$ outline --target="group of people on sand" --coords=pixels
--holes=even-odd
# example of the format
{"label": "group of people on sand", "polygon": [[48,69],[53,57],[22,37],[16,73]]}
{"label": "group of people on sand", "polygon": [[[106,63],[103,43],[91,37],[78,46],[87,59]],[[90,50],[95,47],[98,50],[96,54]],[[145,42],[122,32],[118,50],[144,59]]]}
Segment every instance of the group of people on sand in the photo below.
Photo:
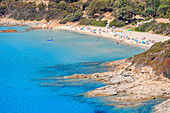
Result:
{"label": "group of people on sand", "polygon": [[[140,37],[142,38],[135,37],[137,38],[131,37],[130,38],[131,34],[130,30],[129,33],[130,31],[130,36],[127,35],[125,33],[124,34],[122,30],[117,30],[117,32],[115,28],[111,28],[111,30],[106,28],[95,27],[79,26],[71,26],[71,29],[75,29],[76,32],[77,30],[84,31],[88,31],[94,34],[110,33],[111,33],[113,37],[118,36],[120,41],[116,43],[119,44],[121,42],[125,41],[123,40],[127,40],[131,41],[130,43],[142,44],[149,45],[153,43],[155,43],[155,41],[153,40],[146,40],[146,37]],[[68,24],[67,26],[69,26]]]}

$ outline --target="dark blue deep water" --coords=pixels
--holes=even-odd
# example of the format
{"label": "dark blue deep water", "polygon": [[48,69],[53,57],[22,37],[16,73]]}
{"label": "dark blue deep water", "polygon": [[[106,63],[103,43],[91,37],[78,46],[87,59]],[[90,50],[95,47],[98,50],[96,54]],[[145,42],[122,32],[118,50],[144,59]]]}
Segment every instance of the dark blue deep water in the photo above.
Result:
{"label": "dark blue deep water", "polygon": [[[119,44],[117,45],[114,41],[107,39],[100,38],[92,36],[80,34],[72,32],[59,30],[42,30],[25,32],[24,30],[29,27],[0,27],[0,30],[10,29],[16,29],[20,32],[14,33],[0,33],[0,113],[141,113],[152,112],[152,107],[161,101],[155,100],[143,103],[142,106],[132,107],[125,107],[121,108],[114,106],[107,106],[105,100],[101,98],[87,98],[81,95],[83,93],[104,85],[105,84],[95,82],[81,81],[64,81],[61,79],[56,79],[63,76],[68,76],[77,73],[88,74],[98,72],[102,72],[107,71],[107,68],[100,65],[102,63],[106,61],[117,60],[130,57],[131,56],[142,52],[145,50],[138,48]],[[46,41],[52,39],[54,41]]]}

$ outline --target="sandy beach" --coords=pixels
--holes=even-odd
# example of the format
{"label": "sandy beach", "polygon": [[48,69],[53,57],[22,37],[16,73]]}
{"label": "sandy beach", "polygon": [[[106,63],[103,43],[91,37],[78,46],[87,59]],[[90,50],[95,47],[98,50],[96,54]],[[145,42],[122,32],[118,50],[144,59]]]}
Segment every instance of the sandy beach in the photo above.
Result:
{"label": "sandy beach", "polygon": [[[162,42],[166,40],[170,39],[170,37],[166,36],[159,35],[155,34],[145,33],[141,32],[127,31],[125,29],[119,28],[112,29],[112,28],[107,29],[106,27],[101,27],[85,26],[78,27],[66,26],[59,26],[57,27],[53,27],[53,29],[67,30],[84,34],[98,36],[108,38],[116,41],[118,43],[116,44],[122,43],[133,46],[137,46],[142,48],[144,49],[148,49],[156,42]],[[93,32],[95,29],[95,33]],[[143,42],[145,43],[142,43]]]}

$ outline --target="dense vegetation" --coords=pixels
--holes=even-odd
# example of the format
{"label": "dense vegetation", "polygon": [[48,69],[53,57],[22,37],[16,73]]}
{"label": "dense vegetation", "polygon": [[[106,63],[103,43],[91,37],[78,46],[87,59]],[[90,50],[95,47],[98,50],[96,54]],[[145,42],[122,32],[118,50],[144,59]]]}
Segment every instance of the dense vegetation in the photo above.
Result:
{"label": "dense vegetation", "polygon": [[63,20],[60,21],[60,24],[66,24],[68,22],[72,22],[79,21],[82,17],[83,16],[83,12],[80,10],[79,12],[79,10],[74,13],[74,14],[66,16]]}
{"label": "dense vegetation", "polygon": [[159,75],[159,74],[164,73],[162,74],[170,79],[170,65],[169,67],[170,61],[170,39],[164,42],[160,42],[156,43],[148,50],[147,51],[135,56],[130,58],[129,60],[131,60],[134,65],[135,63],[135,65],[140,67],[143,66],[149,66],[153,67],[154,71],[155,71],[155,73]]}
{"label": "dense vegetation", "polygon": [[122,21],[121,21],[114,20],[110,22],[109,26],[111,27],[112,26],[121,27],[125,26],[125,23]]}
{"label": "dense vegetation", "polygon": [[134,28],[135,31],[144,32],[152,31],[157,34],[161,34],[170,36],[170,23],[158,23],[155,21],[151,21],[151,22],[143,24],[141,26]]}
{"label": "dense vegetation", "polygon": [[98,26],[105,27],[107,24],[107,20],[104,21],[100,20],[97,21],[96,19],[90,19],[82,18],[79,23],[79,25],[87,25]]}
{"label": "dense vegetation", "polygon": [[[86,0],[88,1],[84,2],[81,0],[49,0],[49,4],[47,6],[46,4],[42,3],[38,5],[34,2],[20,2],[23,0],[0,0],[0,16],[7,16],[7,15],[11,18],[17,19],[20,20],[22,19],[27,20],[40,20],[44,19],[48,21],[53,19],[57,19],[62,21],[59,23],[73,22],[78,21],[81,19],[83,21],[82,17],[86,15],[86,18],[99,19],[99,21],[91,22],[95,25],[96,25],[100,26],[99,22],[102,22],[101,26],[102,26],[107,22],[105,21],[101,21],[101,16],[102,18],[104,13],[108,12],[112,13],[112,15],[117,20],[111,21],[113,22],[109,25],[114,25],[119,27],[124,25],[123,21],[124,22],[128,21],[130,24],[134,19],[135,21],[134,16],[136,15],[140,15],[140,16],[149,18],[150,17],[155,17],[170,18],[170,0]],[[80,24],[85,23],[89,23],[87,22],[80,22]]]}

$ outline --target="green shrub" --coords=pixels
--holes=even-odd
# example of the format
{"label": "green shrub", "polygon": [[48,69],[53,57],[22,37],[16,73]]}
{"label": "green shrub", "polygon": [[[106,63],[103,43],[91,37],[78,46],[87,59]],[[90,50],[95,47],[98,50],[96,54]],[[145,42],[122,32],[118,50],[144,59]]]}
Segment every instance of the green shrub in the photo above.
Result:
{"label": "green shrub", "polygon": [[68,22],[73,22],[78,21],[82,18],[83,14],[84,13],[80,11],[80,12],[75,13],[72,15],[68,15],[68,12],[67,14],[66,12],[67,15],[65,15],[65,13],[63,14],[66,16],[68,16],[59,22],[60,24],[64,24]]}
{"label": "green shrub", "polygon": [[109,25],[110,27],[114,26],[118,27],[122,27],[126,25],[125,24],[123,21],[120,21],[114,20],[110,22]]}
{"label": "green shrub", "polygon": [[154,21],[149,22],[151,23],[146,23],[138,27],[136,27],[135,26],[134,31],[145,32],[152,31],[157,34],[161,34],[168,35],[169,37],[170,33],[169,29],[170,27],[170,23],[156,23],[156,21],[152,20]]}
{"label": "green shrub", "polygon": [[135,31],[144,32],[152,31],[157,34],[161,34],[168,35],[169,37],[170,33],[169,29],[170,27],[170,23],[157,23],[154,21],[149,22],[151,23],[146,23],[138,27],[135,27],[134,29]]}
{"label": "green shrub", "polygon": [[82,18],[79,23],[79,25],[89,25],[94,26],[105,27],[107,24],[107,20],[103,21],[99,20],[98,22],[96,19],[90,19]]}
{"label": "green shrub", "polygon": [[83,16],[83,12],[80,12],[73,15],[73,16],[69,18],[69,21],[72,22],[79,21],[82,17]]}
{"label": "green shrub", "polygon": [[81,19],[79,23],[79,25],[89,25],[94,21],[96,21],[96,19],[86,19],[85,17]]}
{"label": "green shrub", "polygon": [[70,19],[66,18],[62,20],[58,23],[62,24],[66,24],[66,23],[70,21],[68,20]]}
{"label": "green shrub", "polygon": [[155,72],[155,74],[160,75],[161,73],[166,77],[170,79],[170,68],[169,64],[170,60],[170,49],[169,51],[170,38],[169,40],[162,42],[155,43],[151,48],[144,52],[139,54],[140,55],[136,55],[130,59],[129,60],[134,64],[136,65],[134,66],[139,66],[141,67],[146,65],[152,67]]}
{"label": "green shrub", "polygon": [[137,23],[133,22],[132,25],[135,25]]}
{"label": "green shrub", "polygon": [[40,10],[44,10],[46,7],[46,5],[42,3],[41,3],[37,6]]}
{"label": "green shrub", "polygon": [[100,20],[105,16],[100,16],[99,19]]}
{"label": "green shrub", "polygon": [[103,21],[99,20],[100,21],[94,21],[89,24],[93,26],[105,27],[107,24],[107,20]]}
{"label": "green shrub", "polygon": [[94,26],[105,27],[107,24],[107,20],[103,21],[99,20],[98,22],[96,19],[90,19],[82,18],[79,23],[79,25],[90,25]]}

